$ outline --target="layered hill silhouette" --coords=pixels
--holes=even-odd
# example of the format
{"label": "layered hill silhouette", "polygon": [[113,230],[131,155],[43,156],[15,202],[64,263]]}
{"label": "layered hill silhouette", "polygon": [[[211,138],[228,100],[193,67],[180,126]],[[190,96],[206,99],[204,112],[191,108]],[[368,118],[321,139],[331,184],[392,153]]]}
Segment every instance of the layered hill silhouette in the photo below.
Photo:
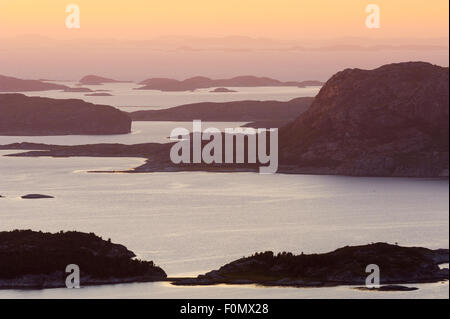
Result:
{"label": "layered hill silhouette", "polygon": [[108,134],[125,134],[130,132],[131,128],[131,120],[127,114],[110,106],[92,104],[76,99],[55,99],[36,97],[30,97],[20,94],[0,94],[0,135],[58,135],[81,134],[87,135]]}
{"label": "layered hill silhouette", "polygon": [[0,75],[0,92],[23,92],[36,91],[59,90],[65,90],[70,88],[68,86],[50,83],[38,80],[26,80],[13,77],[6,76]]}
{"label": "layered hill silhouette", "polygon": [[280,162],[294,171],[304,173],[335,174],[375,176],[448,176],[449,124],[449,69],[423,62],[409,62],[386,65],[374,70],[347,69],[336,74],[325,84],[308,110],[299,116],[296,120],[280,130]]}
{"label": "layered hill silhouette", "polygon": [[284,82],[266,77],[246,76],[240,76],[228,79],[211,79],[206,77],[198,76],[181,81],[168,78],[153,78],[147,79],[139,83],[140,84],[145,85],[137,89],[146,90],[175,91],[190,91],[203,88],[226,87],[255,87],[278,86],[294,86],[298,87],[315,86],[321,86],[323,83],[319,81],[301,81],[303,82],[292,81]]}
{"label": "layered hill silhouette", "polygon": [[293,120],[310,106],[314,98],[310,97],[296,98],[286,102],[276,101],[245,101],[223,102],[206,102],[183,105],[166,109],[138,111],[129,113],[133,121],[190,121],[199,119],[205,121],[240,121],[244,122],[263,121],[276,121],[285,123]]}
{"label": "layered hill silhouette", "polygon": [[[195,119],[214,121],[255,121],[254,126],[271,128],[270,122],[291,117],[293,121],[279,130],[279,173],[329,174],[363,176],[448,177],[449,119],[449,72],[446,68],[422,62],[410,62],[386,65],[373,70],[347,69],[336,74],[326,83],[316,98],[301,98],[286,102],[253,102],[199,103],[163,110],[137,112],[131,113],[132,120],[159,120],[188,121]],[[154,144],[131,145],[103,145],[112,156],[139,156],[147,158],[147,163],[132,171],[137,172],[201,170],[215,171],[256,170],[254,164],[219,164],[209,165],[204,163],[184,165],[174,164],[169,159],[170,144]],[[39,147],[46,152],[34,152],[23,154],[30,156],[54,155],[59,156],[102,156],[100,145],[91,145],[87,148],[80,146],[61,148]],[[29,145],[15,145],[15,149],[37,149]],[[120,148],[120,155],[115,155]]]}

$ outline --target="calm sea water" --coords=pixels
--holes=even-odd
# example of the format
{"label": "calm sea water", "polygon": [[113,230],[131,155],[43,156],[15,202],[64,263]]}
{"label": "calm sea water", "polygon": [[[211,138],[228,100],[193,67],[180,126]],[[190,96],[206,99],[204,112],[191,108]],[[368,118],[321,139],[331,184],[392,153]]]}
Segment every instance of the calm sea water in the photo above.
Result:
{"label": "calm sea water", "polygon": [[[213,173],[193,172],[137,174],[88,174],[87,170],[117,170],[140,166],[144,160],[132,158],[22,158],[1,156],[15,151],[0,151],[0,194],[6,197],[0,199],[0,230],[29,229],[48,231],[73,230],[92,232],[126,246],[142,259],[153,260],[171,276],[196,275],[211,270],[240,257],[265,250],[313,253],[327,252],[346,245],[354,245],[382,241],[408,246],[422,246],[432,248],[449,248],[449,179],[368,178],[302,175],[262,175],[250,173]],[[326,288],[265,288],[253,286],[176,287],[166,283],[129,284],[89,287],[78,290],[59,289],[33,290],[0,290],[0,298],[449,298],[449,287],[447,283],[415,285],[421,289],[411,292],[361,292],[348,287]],[[287,100],[301,96],[314,96],[320,88],[238,88],[239,93],[133,91],[134,84],[109,84],[102,86],[91,86],[92,89],[109,89],[114,97],[85,97],[84,93],[36,92],[27,94],[60,98],[82,98],[91,102],[122,106],[146,106],[138,108],[121,108],[127,110],[160,108],[193,102],[253,99]],[[0,137],[0,144],[26,141],[40,143],[70,145],[97,143],[118,143],[129,144],[153,142],[166,142],[171,130],[176,127],[190,128],[191,123],[173,122],[133,122],[133,134],[106,136]],[[47,200],[21,200],[20,196],[29,193],[40,193],[56,196]],[[243,123],[204,123],[204,127],[236,127]]]}
{"label": "calm sea water", "polygon": [[[0,161],[0,194],[7,197],[0,199],[0,230],[29,229],[49,231],[72,230],[91,232],[125,245],[142,259],[153,260],[171,276],[196,275],[216,268],[235,259],[258,251],[325,252],[347,245],[365,244],[379,241],[434,248],[449,248],[449,180],[390,178],[368,178],[298,175],[262,175],[250,173],[217,174],[210,173],[95,174],[85,172],[91,169],[121,169],[133,167],[142,163],[142,159],[122,158],[17,158],[1,156]],[[417,292],[371,293],[356,291],[348,287],[309,289],[244,287],[176,287],[163,283],[148,283],[84,288],[75,292],[64,289],[53,289],[38,291],[0,291],[0,298],[25,297],[59,297],[88,298],[130,297],[159,298],[179,297],[189,298],[202,297],[341,298],[406,298],[410,297],[449,298],[448,283],[421,285]],[[55,199],[29,201],[18,198],[26,193],[39,193],[53,195]]]}
{"label": "calm sea water", "polygon": [[[215,93],[209,92],[215,88],[199,89],[195,91],[175,92],[163,92],[155,90],[134,90],[142,85],[131,83],[108,83],[103,85],[82,86],[95,90],[107,90],[112,96],[86,96],[84,92],[73,92],[51,91],[26,92],[25,94],[29,96],[38,96],[62,99],[73,98],[82,99],[91,103],[111,105],[128,112],[149,109],[159,109],[176,106],[184,104],[202,102],[220,102],[250,100],[268,100],[287,101],[297,97],[314,96],[318,93],[321,87],[308,87],[304,88],[292,87],[228,87],[238,92],[228,93]],[[76,87],[76,82],[52,82],[65,85],[72,87]]]}
{"label": "calm sea water", "polygon": [[[0,145],[5,145],[13,143],[27,142],[60,145],[81,145],[86,144],[109,143],[131,144],[148,143],[152,142],[159,143],[166,143],[170,142],[170,136],[172,129],[180,127],[185,128],[192,132],[192,122],[132,122],[132,134],[108,135],[78,135],[56,136],[0,136]],[[213,127],[222,131],[226,128],[236,128],[246,123],[244,122],[202,122],[202,129]]]}

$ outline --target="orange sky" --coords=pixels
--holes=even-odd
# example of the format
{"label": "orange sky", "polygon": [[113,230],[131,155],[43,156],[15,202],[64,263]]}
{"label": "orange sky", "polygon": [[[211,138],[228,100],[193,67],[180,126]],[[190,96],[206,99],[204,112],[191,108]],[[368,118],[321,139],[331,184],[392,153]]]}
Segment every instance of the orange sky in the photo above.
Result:
{"label": "orange sky", "polygon": [[[0,74],[31,78],[77,79],[88,73],[133,80],[140,80],[155,76],[182,78],[199,75],[214,77],[225,77],[246,74],[275,77],[284,80],[326,79],[337,71],[348,67],[371,68],[387,63],[418,60],[448,66],[449,0],[223,0],[0,0]],[[371,2],[380,6],[381,29],[368,29],[365,24],[366,17],[365,6]],[[70,2],[80,6],[81,29],[67,29],[65,23],[67,15],[65,8]]]}
{"label": "orange sky", "polygon": [[[448,16],[449,4],[448,0],[371,0],[367,1],[359,0],[237,0],[218,1],[210,0],[129,0],[125,1],[105,0],[0,0],[0,37],[28,34],[36,34],[60,38],[76,36],[97,38],[112,37],[126,39],[141,39],[169,35],[214,36],[243,35],[257,37],[289,38],[318,37],[366,36],[375,34],[381,37],[439,37],[448,35]],[[382,27],[378,30],[368,30],[364,24],[366,14],[364,10],[368,3],[375,3],[380,6]],[[70,3],[78,4],[81,10],[81,30],[69,30],[65,28],[65,6]]]}

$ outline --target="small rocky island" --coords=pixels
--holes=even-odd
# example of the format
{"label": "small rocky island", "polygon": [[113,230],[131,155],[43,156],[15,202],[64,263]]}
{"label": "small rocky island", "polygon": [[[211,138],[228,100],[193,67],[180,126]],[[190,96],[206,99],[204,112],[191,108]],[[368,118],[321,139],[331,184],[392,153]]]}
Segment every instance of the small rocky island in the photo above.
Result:
{"label": "small rocky island", "polygon": [[68,275],[65,271],[67,265],[74,264],[78,265],[80,269],[80,282],[81,286],[91,285],[158,281],[165,280],[167,276],[165,272],[151,261],[134,260],[135,254],[122,245],[112,243],[108,240],[104,240],[92,233],[72,232],[46,233],[29,230],[16,230],[9,232],[0,232],[0,289],[10,289],[33,288],[37,289],[48,288],[65,287],[65,280]]}
{"label": "small rocky island", "polygon": [[98,93],[93,93],[85,94],[85,96],[100,96],[104,97],[109,96],[113,96],[113,95],[109,93],[104,93],[100,92]]}
{"label": "small rocky island", "polygon": [[79,80],[79,83],[85,85],[101,85],[107,83],[126,83],[130,81],[121,81],[113,79],[95,75],[87,75],[85,76]]}
{"label": "small rocky island", "polygon": [[29,194],[21,196],[22,199],[49,199],[54,198],[53,196],[40,194]]}
{"label": "small rocky island", "polygon": [[174,278],[173,285],[203,285],[226,284],[256,284],[268,286],[318,287],[325,286],[354,285],[364,285],[366,279],[369,274],[365,272],[367,265],[374,264],[378,265],[380,269],[380,282],[384,285],[414,283],[436,282],[449,279],[449,269],[440,269],[439,264],[447,263],[449,259],[449,253],[448,249],[431,250],[426,248],[414,247],[404,247],[383,243],[377,243],[361,246],[347,246],[328,253],[294,255],[290,253],[283,253],[276,255],[272,252],[258,253],[250,257],[242,258],[226,265],[217,270],[212,271],[194,278]]}
{"label": "small rocky island", "polygon": [[220,87],[219,88],[215,88],[215,89],[208,92],[215,93],[233,93],[238,91],[232,90],[224,87]]}
{"label": "small rocky island", "polygon": [[88,88],[82,87],[76,87],[74,88],[68,88],[63,90],[63,92],[82,93],[85,92],[92,92],[92,90]]}

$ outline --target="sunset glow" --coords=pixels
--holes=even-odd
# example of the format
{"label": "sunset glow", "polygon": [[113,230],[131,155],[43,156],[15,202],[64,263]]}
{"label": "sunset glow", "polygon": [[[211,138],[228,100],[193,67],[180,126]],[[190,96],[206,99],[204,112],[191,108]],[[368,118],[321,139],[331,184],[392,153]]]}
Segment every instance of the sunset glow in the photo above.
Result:
{"label": "sunset glow", "polygon": [[[282,38],[371,36],[373,31],[364,27],[365,6],[373,2],[356,0],[342,0],[338,5],[332,0],[296,0],[262,1],[250,0],[246,1],[232,0],[224,2],[199,0],[187,1],[176,1],[132,0],[126,1],[92,0],[76,0],[72,2],[80,6],[81,12],[82,27],[74,33],[64,27],[65,7],[71,1],[47,0],[37,1],[29,0],[2,0],[0,4],[0,35],[4,37],[33,33],[45,36],[60,37],[82,36],[87,37],[108,37],[132,39],[146,39],[153,37],[170,35],[211,36],[243,35],[257,37],[271,37]],[[448,35],[448,1],[444,0],[425,1],[415,0],[398,0],[394,1],[381,0],[374,2],[381,7],[382,28],[376,31],[376,36],[403,37],[439,37]]]}
{"label": "sunset glow", "polygon": [[[113,77],[141,80],[150,76],[173,77],[181,79],[192,76],[229,77],[241,74],[250,74],[275,77],[286,80],[313,79],[324,80],[340,69],[347,67],[373,68],[389,62],[422,61],[448,66],[448,0],[423,1],[417,0],[375,1],[380,10],[380,28],[368,28],[366,24],[368,1],[352,0],[335,1],[331,0],[228,1],[224,2],[199,0],[177,1],[131,0],[127,1],[87,0],[62,1],[58,0],[43,0],[38,2],[30,0],[1,0],[0,5],[0,59],[4,61],[2,73],[30,78],[42,77],[64,79],[76,79],[91,71]],[[65,23],[70,13],[65,13],[68,4],[79,5],[80,28],[67,28]]]}

